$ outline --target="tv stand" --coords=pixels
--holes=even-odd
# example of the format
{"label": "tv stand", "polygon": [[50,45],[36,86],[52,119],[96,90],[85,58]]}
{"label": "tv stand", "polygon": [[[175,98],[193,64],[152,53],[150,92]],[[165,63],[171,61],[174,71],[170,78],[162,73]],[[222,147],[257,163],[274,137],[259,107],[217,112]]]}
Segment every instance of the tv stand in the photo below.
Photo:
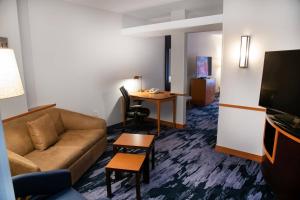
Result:
{"label": "tv stand", "polygon": [[276,123],[276,119],[274,120],[274,115],[267,115],[266,120],[264,138],[264,154],[262,165],[262,171],[266,181],[271,187],[279,199],[300,199],[299,187],[300,175],[300,137],[287,131],[287,130]]}
{"label": "tv stand", "polygon": [[191,103],[195,105],[201,106],[205,106],[213,102],[215,98],[215,92],[216,82],[214,78],[196,78],[191,80],[191,94],[192,98]]}
{"label": "tv stand", "polygon": [[[299,118],[295,116],[285,113],[275,113],[273,112],[272,114],[268,114],[269,119],[271,120],[278,126],[282,129],[294,136],[296,137],[300,137],[300,127]],[[267,113],[269,113],[268,111]]]}

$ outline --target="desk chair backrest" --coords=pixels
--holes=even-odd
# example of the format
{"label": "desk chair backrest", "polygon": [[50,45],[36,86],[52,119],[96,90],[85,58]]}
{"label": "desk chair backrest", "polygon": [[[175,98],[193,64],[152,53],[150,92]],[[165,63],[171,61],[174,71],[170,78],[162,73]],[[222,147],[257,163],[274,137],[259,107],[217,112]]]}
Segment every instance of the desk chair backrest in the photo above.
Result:
{"label": "desk chair backrest", "polygon": [[124,99],[125,107],[125,113],[129,111],[130,105],[130,97],[127,91],[124,87],[123,85],[120,89],[121,92]]}

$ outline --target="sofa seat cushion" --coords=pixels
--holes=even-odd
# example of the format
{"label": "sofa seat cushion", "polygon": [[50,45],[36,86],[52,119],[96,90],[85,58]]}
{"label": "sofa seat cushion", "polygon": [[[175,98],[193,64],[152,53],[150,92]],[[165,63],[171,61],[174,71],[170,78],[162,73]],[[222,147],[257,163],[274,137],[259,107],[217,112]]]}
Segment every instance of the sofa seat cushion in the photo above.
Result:
{"label": "sofa seat cushion", "polygon": [[81,148],[77,147],[64,147],[55,145],[43,151],[40,151],[36,150],[24,156],[28,159],[30,160],[38,166],[41,170],[42,171],[46,171],[58,169],[65,169],[72,165],[76,160],[80,158],[80,156],[84,153]]}
{"label": "sofa seat cushion", "polygon": [[60,139],[56,144],[55,146],[64,147],[75,147],[79,148],[83,151],[85,152],[89,149],[100,140],[104,137],[105,137],[105,131],[102,129],[93,129],[89,130],[69,130],[61,135],[60,138]]}

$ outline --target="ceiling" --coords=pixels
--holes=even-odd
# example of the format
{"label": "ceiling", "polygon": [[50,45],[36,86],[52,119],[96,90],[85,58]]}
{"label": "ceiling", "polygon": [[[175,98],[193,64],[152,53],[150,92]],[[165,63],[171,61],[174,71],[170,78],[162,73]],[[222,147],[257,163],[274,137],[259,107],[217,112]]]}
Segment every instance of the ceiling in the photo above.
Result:
{"label": "ceiling", "polygon": [[143,37],[154,37],[158,36],[171,35],[175,33],[188,33],[199,32],[218,31],[222,30],[223,15],[214,15],[210,16],[195,18],[180,20],[172,21],[168,22],[158,23],[148,25],[131,27],[122,29],[122,33],[123,35]]}
{"label": "ceiling", "polygon": [[134,17],[139,19],[144,20],[150,23],[170,21],[171,17],[171,12],[179,10],[185,10],[187,14],[187,18],[206,16],[210,15],[221,14],[223,9],[223,0],[64,0],[66,1],[83,5],[95,8],[102,9],[126,15]]}
{"label": "ceiling", "polygon": [[67,1],[76,3],[88,6],[107,10],[118,13],[123,13],[141,9],[145,9],[145,8],[158,6],[167,4],[175,2],[182,1],[183,0],[67,0]]}

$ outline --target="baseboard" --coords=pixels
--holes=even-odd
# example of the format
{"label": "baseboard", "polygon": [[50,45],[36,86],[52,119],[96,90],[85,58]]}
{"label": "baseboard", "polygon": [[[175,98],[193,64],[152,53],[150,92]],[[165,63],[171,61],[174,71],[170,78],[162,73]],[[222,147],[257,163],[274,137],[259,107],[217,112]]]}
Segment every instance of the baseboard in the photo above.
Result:
{"label": "baseboard", "polygon": [[[173,127],[173,122],[166,121],[164,120],[160,120],[161,125],[164,125],[169,127]],[[187,125],[183,124],[176,123],[176,128],[179,129],[186,128],[186,126]],[[157,119],[151,118],[146,118],[147,121],[150,121],[156,123]]]}
{"label": "baseboard", "polygon": [[252,160],[256,162],[260,163],[262,162],[262,158],[264,157],[253,154],[237,150],[231,149],[229,148],[216,145],[215,147],[215,151],[218,152],[227,154],[239,157],[246,159]]}

